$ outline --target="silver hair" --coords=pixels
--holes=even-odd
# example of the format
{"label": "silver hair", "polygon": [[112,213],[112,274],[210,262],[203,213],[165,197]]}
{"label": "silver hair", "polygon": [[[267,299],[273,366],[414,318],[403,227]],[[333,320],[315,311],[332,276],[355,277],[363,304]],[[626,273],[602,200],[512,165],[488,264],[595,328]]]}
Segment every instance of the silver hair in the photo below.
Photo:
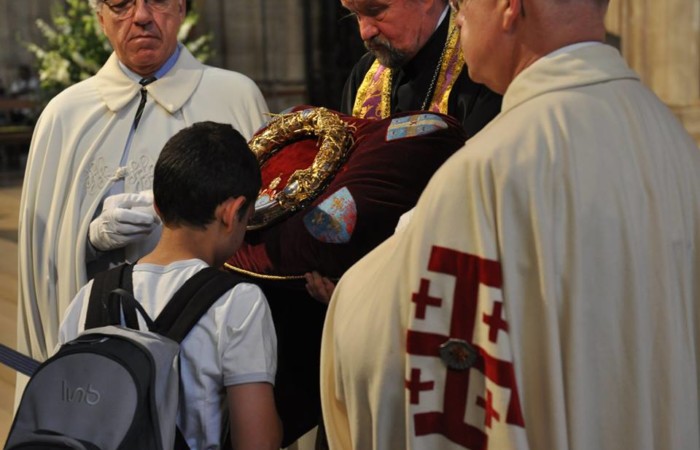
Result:
{"label": "silver hair", "polygon": [[99,9],[102,2],[102,0],[88,0],[90,5],[93,10],[93,11],[97,12]]}

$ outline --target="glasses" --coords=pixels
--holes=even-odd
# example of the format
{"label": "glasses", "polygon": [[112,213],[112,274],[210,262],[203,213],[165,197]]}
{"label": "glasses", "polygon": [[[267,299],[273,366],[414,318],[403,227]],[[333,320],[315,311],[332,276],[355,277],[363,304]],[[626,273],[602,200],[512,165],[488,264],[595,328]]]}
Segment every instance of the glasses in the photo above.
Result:
{"label": "glasses", "polygon": [[[126,0],[118,2],[103,0],[103,2],[117,19],[125,19],[131,17],[135,14],[136,6],[136,0]],[[145,6],[148,6],[152,12],[163,12],[169,9],[174,0],[143,0]]]}
{"label": "glasses", "polygon": [[451,8],[455,13],[455,14],[459,12],[460,8],[460,5],[462,0],[449,0],[449,4]]}

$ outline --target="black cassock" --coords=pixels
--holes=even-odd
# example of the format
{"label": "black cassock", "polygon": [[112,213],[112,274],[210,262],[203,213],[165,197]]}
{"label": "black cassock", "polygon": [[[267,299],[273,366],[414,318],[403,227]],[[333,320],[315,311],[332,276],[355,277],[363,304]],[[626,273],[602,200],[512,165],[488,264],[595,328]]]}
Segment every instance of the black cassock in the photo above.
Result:
{"label": "black cassock", "polygon": [[[432,98],[433,92],[428,92],[448,35],[449,20],[447,16],[417,55],[401,68],[393,71],[390,109],[392,113],[420,110],[428,94]],[[468,77],[468,72],[465,67],[460,73],[452,88],[448,102],[448,114],[460,121],[469,138],[477,133],[501,111],[501,97],[483,85],[474,82]],[[374,56],[367,52],[355,65],[344,87],[341,104],[341,111],[346,114],[352,114],[356,94],[366,74],[375,60]]]}

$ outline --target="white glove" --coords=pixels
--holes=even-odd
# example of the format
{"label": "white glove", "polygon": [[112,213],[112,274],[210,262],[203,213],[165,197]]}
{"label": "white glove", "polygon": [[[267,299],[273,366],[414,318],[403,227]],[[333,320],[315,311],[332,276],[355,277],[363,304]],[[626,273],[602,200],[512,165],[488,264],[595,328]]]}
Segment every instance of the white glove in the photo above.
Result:
{"label": "white glove", "polygon": [[101,251],[106,251],[124,247],[128,244],[145,238],[159,225],[160,221],[153,207],[153,197],[151,192],[145,191],[137,194],[133,193],[116,194],[105,198],[101,214],[90,223],[88,238],[93,247]]}

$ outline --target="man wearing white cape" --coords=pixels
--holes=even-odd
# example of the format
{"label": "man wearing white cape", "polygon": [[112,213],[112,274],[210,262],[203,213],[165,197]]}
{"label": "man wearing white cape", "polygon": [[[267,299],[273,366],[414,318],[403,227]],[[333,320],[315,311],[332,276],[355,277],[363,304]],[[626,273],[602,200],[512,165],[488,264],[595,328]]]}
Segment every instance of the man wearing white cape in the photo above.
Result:
{"label": "man wearing white cape", "polygon": [[699,396],[700,308],[700,150],[672,114],[640,81],[614,48],[603,45],[606,0],[462,0],[454,4],[461,29],[462,47],[472,78],[504,94],[502,113],[441,167],[427,186],[408,224],[351,268],[335,288],[324,328],[321,377],[324,421],[331,449],[476,449],[639,450],[700,448]]}
{"label": "man wearing white cape", "polygon": [[[63,91],[48,104],[37,123],[29,154],[20,207],[19,258],[18,349],[42,361],[52,352],[57,342],[58,328],[68,304],[88,278],[87,261],[100,262],[95,271],[128,258],[133,262],[148,250],[145,237],[158,228],[149,196],[138,193],[151,189],[153,166],[166,140],[181,129],[200,121],[208,120],[232,124],[247,139],[262,125],[267,107],[259,90],[252,80],[241,74],[203,65],[183,46],[177,42],[177,32],[185,16],[185,0],[133,1],[112,2],[91,0],[103,29],[115,51],[96,75]],[[139,81],[151,76],[157,78],[142,87]]]}

